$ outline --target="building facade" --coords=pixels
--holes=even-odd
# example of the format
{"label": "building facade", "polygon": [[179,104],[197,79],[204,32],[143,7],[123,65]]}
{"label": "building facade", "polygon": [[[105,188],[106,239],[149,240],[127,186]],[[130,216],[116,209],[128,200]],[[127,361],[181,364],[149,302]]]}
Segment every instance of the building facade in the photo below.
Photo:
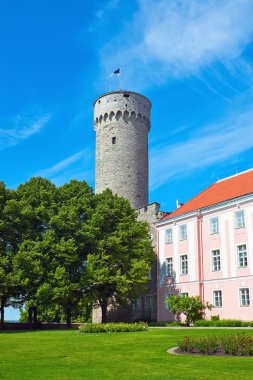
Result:
{"label": "building facade", "polygon": [[158,249],[157,320],[162,321],[174,320],[174,316],[168,310],[165,300],[168,295],[174,294],[194,296],[198,295],[203,300],[207,301],[213,305],[213,309],[207,312],[207,318],[218,315],[222,319],[239,319],[248,321],[253,319],[253,169],[217,182],[171,213],[166,215],[156,225],[158,233]]}

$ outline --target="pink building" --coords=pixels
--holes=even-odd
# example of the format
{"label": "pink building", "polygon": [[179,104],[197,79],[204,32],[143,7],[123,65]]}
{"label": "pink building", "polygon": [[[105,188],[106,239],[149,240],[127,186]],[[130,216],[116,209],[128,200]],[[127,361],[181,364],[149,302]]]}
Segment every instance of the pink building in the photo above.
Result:
{"label": "pink building", "polygon": [[207,317],[214,315],[219,315],[220,319],[238,319],[248,321],[253,319],[253,169],[219,181],[218,181],[162,219],[156,224],[158,232],[158,306],[158,321],[165,321],[172,320],[173,316],[168,310],[164,301],[169,294],[198,295],[213,305],[212,311],[208,312]]}

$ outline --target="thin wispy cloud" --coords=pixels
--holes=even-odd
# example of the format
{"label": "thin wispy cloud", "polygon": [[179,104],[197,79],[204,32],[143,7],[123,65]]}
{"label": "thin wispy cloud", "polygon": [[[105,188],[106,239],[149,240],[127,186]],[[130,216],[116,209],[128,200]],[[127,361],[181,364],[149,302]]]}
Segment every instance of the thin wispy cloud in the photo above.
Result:
{"label": "thin wispy cloud", "polygon": [[165,184],[171,179],[181,178],[192,174],[200,169],[205,169],[211,166],[220,164],[232,159],[239,154],[253,148],[253,111],[236,116],[230,117],[218,123],[204,127],[198,134],[193,136],[188,140],[174,145],[160,146],[151,149],[150,156],[150,188],[153,190]]}
{"label": "thin wispy cloud", "polygon": [[86,149],[69,156],[47,168],[41,170],[36,173],[35,176],[47,177],[51,180],[57,185],[61,185],[69,180],[74,178],[80,180],[84,179],[87,181],[91,180],[93,173],[93,162],[92,164],[93,157],[93,153],[88,149]]}
{"label": "thin wispy cloud", "polygon": [[4,149],[17,144],[21,141],[25,140],[38,133],[48,124],[52,117],[52,115],[50,114],[43,115],[39,114],[40,115],[17,114],[13,119],[9,121],[11,127],[6,129],[0,128],[0,150]]}
{"label": "thin wispy cloud", "polygon": [[125,82],[131,84],[137,81],[139,87],[146,87],[155,83],[160,86],[170,78],[182,78],[199,72],[213,63],[218,62],[231,69],[231,61],[239,59],[245,47],[253,38],[253,0],[193,0],[189,1],[171,0],[138,0],[139,8],[127,27],[121,34],[113,38],[101,51],[101,63],[106,73],[111,71],[116,61],[126,67]]}

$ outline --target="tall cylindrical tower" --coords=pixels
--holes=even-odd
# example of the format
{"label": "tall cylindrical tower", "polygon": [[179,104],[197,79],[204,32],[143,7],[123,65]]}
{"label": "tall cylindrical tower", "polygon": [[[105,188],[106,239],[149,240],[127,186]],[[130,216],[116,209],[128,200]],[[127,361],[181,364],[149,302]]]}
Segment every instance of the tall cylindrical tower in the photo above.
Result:
{"label": "tall cylindrical tower", "polygon": [[104,94],[95,100],[94,105],[94,126],[96,133],[96,193],[99,193],[109,187],[114,193],[129,199],[132,206],[137,209],[148,205],[148,133],[150,129],[150,117],[151,103],[146,97],[134,92],[120,90]]}

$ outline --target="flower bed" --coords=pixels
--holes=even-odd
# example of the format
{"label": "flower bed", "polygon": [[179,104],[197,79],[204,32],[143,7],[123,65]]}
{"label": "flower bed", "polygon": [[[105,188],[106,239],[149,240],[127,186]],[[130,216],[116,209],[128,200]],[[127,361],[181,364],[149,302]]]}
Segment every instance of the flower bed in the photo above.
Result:
{"label": "flower bed", "polygon": [[235,335],[230,335],[222,337],[212,336],[201,338],[196,339],[196,338],[185,337],[180,343],[177,352],[185,353],[200,354],[207,354],[211,355],[218,354],[225,354],[243,356],[253,356],[253,337],[243,334],[239,334]]}
{"label": "flower bed", "polygon": [[137,322],[135,323],[104,323],[106,324],[100,323],[89,323],[81,324],[79,327],[79,331],[83,333],[105,333],[126,332],[147,331],[148,329],[148,324],[144,322]]}

